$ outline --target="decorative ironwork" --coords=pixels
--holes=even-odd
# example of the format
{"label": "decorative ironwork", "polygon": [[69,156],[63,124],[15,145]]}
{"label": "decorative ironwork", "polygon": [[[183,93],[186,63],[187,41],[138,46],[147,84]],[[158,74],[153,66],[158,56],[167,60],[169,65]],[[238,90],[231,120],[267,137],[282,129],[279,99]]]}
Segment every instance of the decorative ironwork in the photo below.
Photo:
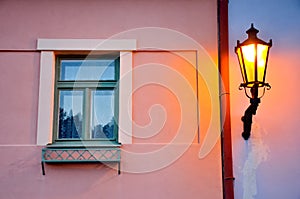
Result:
{"label": "decorative ironwork", "polygon": [[118,163],[118,174],[120,174],[120,170],[121,152],[119,148],[105,148],[107,147],[100,148],[96,148],[92,147],[94,148],[43,148],[42,151],[42,172],[44,176],[45,174],[44,163]]}
{"label": "decorative ironwork", "polygon": [[[250,100],[251,105],[247,109],[244,115],[241,119],[243,123],[244,130],[242,136],[245,140],[249,139],[251,132],[252,118],[256,113],[260,100],[264,96],[266,89],[270,91],[271,87],[270,84],[265,82],[267,66],[268,59],[269,55],[269,51],[272,46],[272,40],[266,42],[262,40],[257,37],[258,30],[251,24],[251,28],[245,32],[248,34],[248,38],[241,43],[238,39],[235,49],[238,58],[243,79],[243,83],[241,83],[239,88],[240,90],[244,89],[246,95]],[[251,96],[247,93],[247,89],[250,89]],[[263,88],[262,92],[259,92],[259,88]]]}

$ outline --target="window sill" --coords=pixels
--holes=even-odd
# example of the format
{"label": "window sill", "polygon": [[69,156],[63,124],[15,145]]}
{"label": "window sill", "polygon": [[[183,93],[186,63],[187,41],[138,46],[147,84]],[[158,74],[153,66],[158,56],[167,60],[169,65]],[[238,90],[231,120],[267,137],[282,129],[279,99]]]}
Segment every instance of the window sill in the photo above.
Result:
{"label": "window sill", "polygon": [[122,144],[115,141],[57,141],[55,142],[47,145],[47,148],[85,148],[102,147],[120,147],[121,145]]}
{"label": "window sill", "polygon": [[101,146],[98,141],[97,143],[94,141],[76,141],[71,143],[69,142],[61,142],[52,144],[42,149],[42,162],[41,160],[42,168],[42,174],[45,175],[45,167],[44,163],[54,163],[58,164],[65,163],[118,163],[118,174],[120,174],[121,155],[121,151],[119,147],[122,144],[109,142],[108,140],[106,145],[101,142]]}

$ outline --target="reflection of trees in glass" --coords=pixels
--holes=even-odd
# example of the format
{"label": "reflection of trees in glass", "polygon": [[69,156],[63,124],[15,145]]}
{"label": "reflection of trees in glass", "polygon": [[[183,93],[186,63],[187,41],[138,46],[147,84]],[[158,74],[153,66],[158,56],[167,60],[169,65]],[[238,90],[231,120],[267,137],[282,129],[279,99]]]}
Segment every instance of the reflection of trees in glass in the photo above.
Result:
{"label": "reflection of trees in glass", "polygon": [[114,118],[112,118],[110,122],[109,122],[103,126],[100,124],[96,125],[92,130],[92,138],[113,138],[114,126]]}
{"label": "reflection of trees in glass", "polygon": [[78,115],[73,116],[73,112],[71,109],[68,115],[66,112],[63,108],[60,108],[59,113],[59,131],[58,129],[60,139],[67,138],[79,138],[81,137],[82,127],[82,117],[80,113],[76,114]]}
{"label": "reflection of trees in glass", "polygon": [[[67,115],[67,112],[62,108],[60,108],[59,117],[59,125],[58,129],[59,135],[59,139],[69,139],[73,138],[77,139],[82,137],[82,128],[83,120],[82,115],[79,113],[74,116],[73,117],[73,113],[72,109]],[[92,130],[92,138],[104,138],[108,139],[114,137],[114,118],[112,118],[111,121],[104,125],[100,124],[96,125]]]}

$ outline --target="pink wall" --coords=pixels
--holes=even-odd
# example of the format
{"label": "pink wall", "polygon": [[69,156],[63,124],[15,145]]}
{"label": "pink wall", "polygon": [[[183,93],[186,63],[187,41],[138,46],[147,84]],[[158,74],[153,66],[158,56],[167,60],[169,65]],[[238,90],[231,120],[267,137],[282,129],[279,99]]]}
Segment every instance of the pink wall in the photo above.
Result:
{"label": "pink wall", "polygon": [[[249,102],[242,92],[233,86],[238,84],[240,80],[238,64],[234,61],[235,57],[232,57],[232,72],[233,82],[231,91],[232,101],[232,124],[233,144],[236,181],[236,192],[237,196],[243,198],[245,194],[252,194],[258,198],[288,198],[295,198],[300,197],[298,187],[300,186],[299,177],[299,145],[297,141],[299,137],[298,129],[299,123],[298,113],[300,109],[297,90],[297,84],[300,72],[297,66],[297,53],[293,52],[278,54],[275,46],[271,50],[267,81],[272,85],[271,91],[267,91],[258,108],[257,113],[253,118],[253,128],[251,137],[247,143],[242,139],[241,134],[243,127],[240,118],[248,106]],[[247,187],[245,183],[251,184],[253,188],[255,187],[256,192]],[[249,179],[256,180],[249,183]]]}
{"label": "pink wall", "polygon": [[[13,52],[8,50],[36,49],[37,38],[94,38],[105,39],[121,32],[135,28],[152,26],[172,29],[185,34],[203,46],[216,61],[217,49],[217,16],[216,1],[206,0],[196,1],[139,1],[135,0],[121,1],[45,1],[35,1],[0,1],[0,51],[1,66],[0,81],[1,100],[0,127],[1,140],[0,187],[0,198],[104,198],[108,197],[115,198],[205,198],[216,199],[222,197],[220,145],[219,141],[209,154],[202,159],[198,158],[200,146],[195,137],[192,144],[180,158],[173,162],[169,162],[156,171],[138,174],[123,172],[119,177],[114,169],[101,165],[46,165],[46,176],[42,176],[40,165],[41,147],[36,146],[36,131],[39,76],[39,52]],[[145,132],[137,128],[133,128],[134,144],[121,147],[124,151],[139,152],[147,152],[161,149],[169,143],[175,135],[176,128],[180,126],[180,111],[175,94],[157,85],[149,85],[136,90],[133,96],[133,121],[143,126],[149,122],[149,116],[147,111],[152,104],[161,103],[168,114],[167,120],[164,127],[157,135],[144,139],[138,138]],[[193,92],[196,88],[194,70],[187,61],[171,53],[151,52],[134,52],[134,68],[152,61],[168,65],[188,81]],[[209,124],[210,110],[206,105],[210,100],[209,93],[204,89],[200,106],[202,114],[200,129],[202,142]],[[122,157],[122,169],[134,164],[141,169],[159,163],[147,160],[140,162],[131,159],[124,153]],[[183,149],[181,145],[175,145],[156,160],[163,163],[173,153]],[[196,109],[191,112],[190,124],[196,125]],[[134,89],[141,76],[134,76]],[[200,88],[206,88],[204,80],[200,78]],[[189,129],[189,123],[186,123],[182,131]],[[171,83],[176,85],[176,80],[170,79]],[[160,38],[153,38],[159,41]]]}
{"label": "pink wall", "polygon": [[39,53],[23,52],[20,53],[0,52],[1,68],[1,76],[0,80],[1,100],[0,128],[4,139],[1,139],[0,144],[36,144],[36,132],[37,112],[38,92],[39,70]]}
{"label": "pink wall", "polygon": [[0,194],[1,198],[22,198],[26,199],[35,198],[64,198],[68,199],[95,198],[104,198],[108,197],[115,198],[173,198],[177,199],[186,198],[221,198],[221,179],[216,177],[215,171],[220,171],[219,165],[214,163],[220,160],[219,151],[217,148],[208,155],[205,160],[199,161],[197,155],[199,148],[197,145],[193,145],[180,159],[167,168],[154,172],[139,174],[135,174],[123,173],[118,176],[116,171],[105,166],[92,164],[93,165],[46,165],[46,176],[41,175],[40,160],[40,149],[32,147],[1,147],[2,156],[1,154],[2,161],[0,165],[1,172],[0,187],[1,185]]}
{"label": "pink wall", "polygon": [[108,38],[120,32],[135,28],[148,27],[160,27],[172,29],[186,34],[193,38],[202,45],[209,51],[215,51],[217,42],[216,38],[217,34],[216,17],[216,1],[211,2],[206,0],[184,2],[186,1],[178,1],[174,2],[169,0],[162,2],[158,0],[148,1],[128,0],[124,1],[120,0],[111,1],[97,1],[93,0],[83,1],[78,0],[71,3],[57,0],[51,1],[44,0],[40,1],[33,0],[29,1],[2,1],[0,8],[1,18],[6,20],[1,20],[1,30],[0,37],[2,49],[36,49],[36,38]]}
{"label": "pink wall", "polygon": [[[299,140],[300,136],[299,131],[299,113],[300,107],[299,100],[300,96],[299,89],[299,84],[300,66],[299,62],[300,46],[299,38],[300,32],[300,22],[299,1],[252,0],[250,5],[248,0],[231,0],[229,4],[230,27],[230,37],[231,101],[232,125],[232,133],[235,181],[235,188],[236,198],[246,199],[251,198],[259,199],[272,198],[276,199],[285,198],[300,198],[300,171]],[[254,23],[255,27],[260,30],[258,36],[266,41],[272,38],[273,44],[270,53],[267,76],[267,82],[271,83],[272,89],[268,91],[262,99],[253,121],[253,136],[246,143],[240,136],[243,127],[240,118],[249,104],[249,100],[245,97],[244,93],[236,89],[241,81],[241,77],[234,49],[237,39],[243,40],[246,36],[245,31],[250,27],[250,23]]]}
{"label": "pink wall", "polygon": [[[133,77],[134,90],[137,89],[133,96],[133,100],[134,106],[133,108],[134,122],[141,127],[139,128],[132,129],[135,136],[134,142],[141,143],[170,143],[178,133],[181,124],[183,103],[179,97],[179,95],[184,95],[190,89],[196,98],[196,74],[195,67],[182,57],[171,52],[139,52],[134,54],[134,69],[141,67],[146,64],[146,66],[151,70],[143,72],[137,72],[133,71],[134,79]],[[194,111],[190,113],[190,125],[197,126],[197,115],[196,106],[190,108]],[[148,112],[155,103],[160,105],[165,109],[163,110],[153,109],[153,116]],[[172,73],[174,72],[180,74],[180,77],[185,77],[187,82],[184,84],[179,77],[168,75],[168,73]],[[144,86],[140,86],[148,76],[155,76],[151,79],[154,83],[150,82]],[[159,83],[159,79],[165,79],[165,81],[160,84],[156,84],[154,81],[159,74],[163,78],[157,78],[157,82]],[[161,70],[162,67],[167,67],[170,71],[164,75]],[[179,81],[182,85],[181,93],[176,93]],[[141,128],[152,122],[154,124],[146,128]],[[193,56],[196,58],[196,52],[188,52]],[[198,129],[194,129],[196,135]],[[165,120],[165,124],[161,122]],[[146,139],[142,137],[145,135]]]}

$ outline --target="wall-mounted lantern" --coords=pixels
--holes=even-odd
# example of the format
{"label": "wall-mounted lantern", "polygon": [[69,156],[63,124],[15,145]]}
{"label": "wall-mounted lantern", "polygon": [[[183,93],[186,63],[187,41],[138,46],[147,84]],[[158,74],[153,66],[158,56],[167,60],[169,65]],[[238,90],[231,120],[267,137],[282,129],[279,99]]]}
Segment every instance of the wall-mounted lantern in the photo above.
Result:
{"label": "wall-mounted lantern", "polygon": [[[260,99],[264,95],[266,87],[268,90],[272,87],[267,83],[265,82],[267,66],[269,51],[272,45],[272,39],[268,43],[262,40],[257,37],[258,30],[254,28],[253,24],[251,24],[251,28],[246,31],[248,38],[243,42],[237,41],[237,46],[235,47],[235,51],[238,57],[239,62],[242,75],[243,81],[240,86],[240,90],[244,88],[246,96],[251,99],[250,100],[251,105],[247,109],[242,119],[244,126],[244,131],[242,134],[243,138],[247,141],[250,136],[252,120],[252,115],[255,115]],[[259,88],[263,89],[260,96]],[[250,95],[248,94],[247,89],[250,90]]]}

